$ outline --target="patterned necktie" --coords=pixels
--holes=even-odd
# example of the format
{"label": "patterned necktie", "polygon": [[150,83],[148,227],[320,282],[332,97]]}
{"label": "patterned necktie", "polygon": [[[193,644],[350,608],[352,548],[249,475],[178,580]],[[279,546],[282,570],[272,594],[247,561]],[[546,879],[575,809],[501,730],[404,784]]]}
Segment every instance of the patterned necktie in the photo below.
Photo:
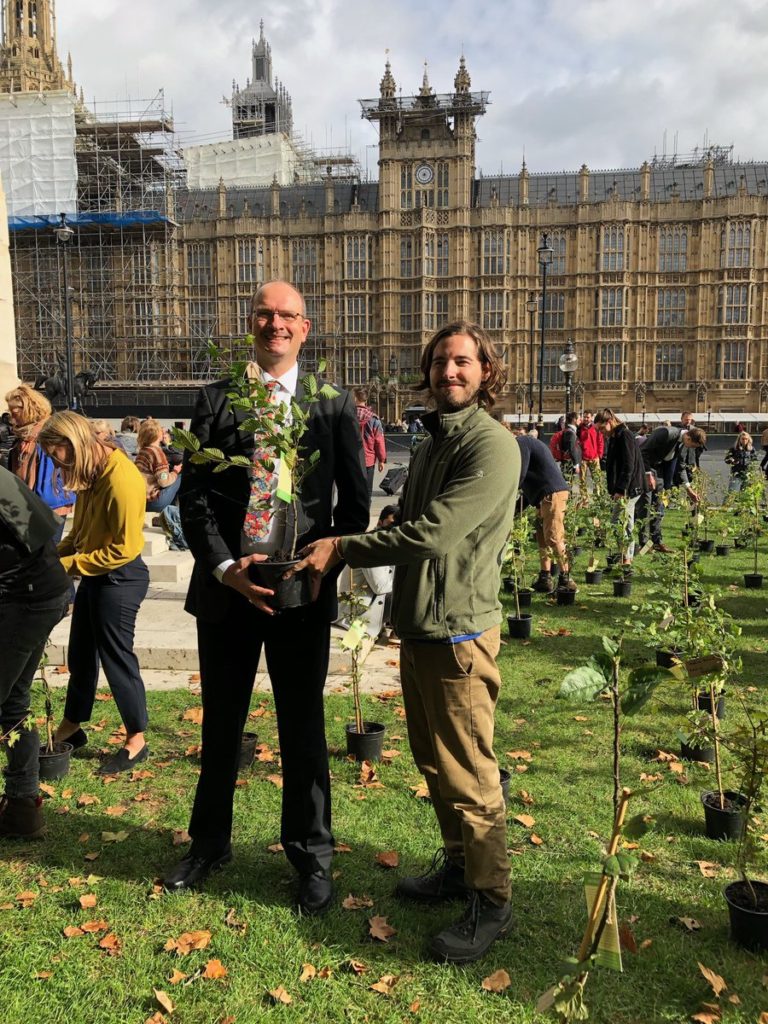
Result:
{"label": "patterned necktie", "polygon": [[[264,464],[264,459],[273,457],[272,453],[258,447],[258,440],[254,451],[253,462],[250,472],[250,496],[242,531],[249,542],[263,541],[269,534],[273,516],[272,499],[277,483],[277,474]],[[281,385],[276,379],[265,382],[269,395],[270,406],[276,406],[279,401],[278,393]],[[274,410],[264,413],[267,418],[274,419]]]}

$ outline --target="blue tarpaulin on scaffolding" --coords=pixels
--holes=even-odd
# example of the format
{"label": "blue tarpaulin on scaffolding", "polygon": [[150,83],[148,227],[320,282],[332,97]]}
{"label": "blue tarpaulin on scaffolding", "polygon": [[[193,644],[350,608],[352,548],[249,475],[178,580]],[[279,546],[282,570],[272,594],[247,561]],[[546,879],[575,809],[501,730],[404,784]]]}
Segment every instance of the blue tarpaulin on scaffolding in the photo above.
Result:
{"label": "blue tarpaulin on scaffolding", "polygon": [[[151,224],[169,223],[170,219],[159,211],[145,211],[123,213],[109,212],[85,212],[74,214],[68,213],[66,217],[67,224],[73,227],[103,225],[117,228]],[[39,216],[10,217],[8,221],[10,231],[50,229],[60,225],[59,215],[37,215]]]}

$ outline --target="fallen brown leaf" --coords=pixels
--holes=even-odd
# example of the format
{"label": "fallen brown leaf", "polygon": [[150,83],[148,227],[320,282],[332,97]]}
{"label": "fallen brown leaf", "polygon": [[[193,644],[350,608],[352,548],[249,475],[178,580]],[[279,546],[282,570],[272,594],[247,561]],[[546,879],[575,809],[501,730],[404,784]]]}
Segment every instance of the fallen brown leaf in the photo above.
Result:
{"label": "fallen brown leaf", "polygon": [[653,945],[653,940],[649,938],[645,938],[640,944],[639,949],[644,950],[649,948]]}
{"label": "fallen brown leaf", "polygon": [[650,863],[656,861],[656,855],[649,851],[643,850],[640,854],[640,858],[643,862]]}
{"label": "fallen brown leaf", "polygon": [[182,720],[191,722],[195,724],[201,725],[203,717],[203,709],[200,705],[196,707],[189,708],[182,714]]}
{"label": "fallen brown leaf", "polygon": [[278,854],[284,852],[284,848],[280,842],[272,844],[267,847],[268,852],[275,854]]}
{"label": "fallen brown leaf", "polygon": [[420,784],[409,787],[414,792],[414,796],[418,799],[422,799],[427,800],[431,799],[429,791],[426,785]]}
{"label": "fallen brown leaf", "polygon": [[174,1013],[175,1006],[167,994],[161,990],[153,989],[153,991],[155,998],[162,1010],[170,1014]]}
{"label": "fallen brown leaf", "polygon": [[700,971],[712,989],[715,998],[719,998],[720,994],[728,988],[727,984],[723,978],[712,970],[703,965],[701,962],[697,962]]}
{"label": "fallen brown leaf", "polygon": [[228,910],[224,920],[225,925],[233,930],[243,934],[247,931],[248,924],[237,920],[235,916],[235,909],[233,908]]}
{"label": "fallen brown leaf", "polygon": [[187,974],[176,969],[174,969],[171,975],[168,980],[169,984],[174,985],[178,984],[189,976]]}
{"label": "fallen brown leaf", "polygon": [[84,935],[85,931],[79,927],[70,925],[71,926],[67,926],[63,929],[63,933],[66,938],[80,937]]}
{"label": "fallen brown leaf", "polygon": [[106,843],[122,843],[128,838],[130,833],[127,831],[122,831],[118,832],[101,832],[101,840]]}
{"label": "fallen brown leaf", "polygon": [[523,773],[528,771],[528,764],[519,764],[515,766],[515,771],[519,773]]}
{"label": "fallen brown leaf", "polygon": [[113,933],[109,933],[100,940],[98,944],[101,949],[105,950],[109,956],[119,956],[122,950],[122,944],[120,939]]}
{"label": "fallen brown leaf", "polygon": [[374,902],[370,897],[366,896],[357,897],[350,894],[342,901],[342,907],[347,910],[359,910],[373,907]]}
{"label": "fallen brown leaf", "polygon": [[514,751],[507,751],[506,756],[512,760],[520,760],[530,762],[533,756],[530,751],[524,750],[516,750]]}
{"label": "fallen brown leaf", "polygon": [[694,862],[698,867],[703,877],[710,878],[717,877],[720,871],[720,865],[716,863],[702,860],[698,860]]}
{"label": "fallen brown leaf", "polygon": [[699,1012],[691,1016],[691,1020],[699,1023],[697,1024],[717,1024],[721,1018],[721,1012],[720,1008],[717,1004],[707,1003],[703,1003],[702,1008]]}
{"label": "fallen brown leaf", "polygon": [[677,925],[683,928],[683,930],[690,932],[696,931],[701,929],[701,925],[695,918],[684,916],[677,916],[670,918],[670,923]]}
{"label": "fallen brown leaf", "polygon": [[637,955],[638,949],[635,936],[628,922],[622,922],[619,926],[619,937],[621,948]]}
{"label": "fallen brown leaf", "polygon": [[211,939],[211,931],[203,930],[196,931],[186,932],[181,934],[178,939],[169,938],[164,945],[165,951],[174,951],[179,955],[185,955],[193,950],[202,949],[208,946]]}
{"label": "fallen brown leaf", "polygon": [[676,754],[667,752],[659,749],[656,754],[651,760],[665,763],[678,761],[679,759]]}
{"label": "fallen brown leaf", "polygon": [[108,921],[103,920],[94,920],[92,921],[84,922],[80,927],[84,933],[97,933],[100,931],[107,931],[109,927]]}
{"label": "fallen brown leaf", "polygon": [[147,1018],[144,1024],[168,1024],[168,1018],[159,1011],[155,1011],[155,1013],[149,1018]]}
{"label": "fallen brown leaf", "polygon": [[531,815],[527,814],[521,814],[514,817],[514,821],[522,825],[526,828],[532,828],[535,824],[535,819]]}
{"label": "fallen brown leaf", "polygon": [[209,980],[218,980],[222,979],[228,975],[228,970],[219,959],[210,959],[207,963],[203,972],[202,977]]}
{"label": "fallen brown leaf", "polygon": [[369,986],[370,990],[375,991],[385,996],[390,996],[392,991],[398,980],[398,976],[387,974],[386,975],[382,975],[378,981]]}
{"label": "fallen brown leaf", "polygon": [[397,868],[399,864],[399,855],[397,851],[385,851],[376,854],[375,861],[379,866],[390,869]]}
{"label": "fallen brown leaf", "polygon": [[78,807],[83,807],[101,803],[100,802],[99,798],[91,794],[82,794],[77,800],[76,803]]}
{"label": "fallen brown leaf", "polygon": [[495,993],[499,993],[507,989],[511,984],[511,979],[508,973],[504,969],[500,969],[492,974],[484,978],[481,984],[481,988],[486,991]]}
{"label": "fallen brown leaf", "polygon": [[99,858],[101,852],[95,851],[97,852],[89,852],[84,855],[84,859],[90,862],[92,862]]}
{"label": "fallen brown leaf", "polygon": [[415,1000],[410,1004],[409,1008],[410,1012],[415,1014],[419,1012],[420,1006],[420,1000]]}
{"label": "fallen brown leaf", "polygon": [[129,779],[131,782],[154,778],[154,772],[147,770],[138,769],[131,772]]}
{"label": "fallen brown leaf", "polygon": [[267,781],[271,783],[278,788],[281,789],[283,788],[283,780],[282,776],[273,774],[268,776],[267,777]]}
{"label": "fallen brown leaf", "polygon": [[100,692],[95,695],[94,700],[100,702],[108,702],[114,699],[112,694],[108,693]]}
{"label": "fallen brown leaf", "polygon": [[342,964],[342,969],[356,975],[366,974],[369,969],[363,962],[353,959],[349,959]]}
{"label": "fallen brown leaf", "polygon": [[334,852],[339,854],[346,853],[352,853],[352,848],[348,844],[341,842],[337,842],[334,848]]}
{"label": "fallen brown leaf", "polygon": [[741,1005],[741,1001],[739,996],[735,993],[728,996],[728,1002],[734,1005]]}
{"label": "fallen brown leaf", "polygon": [[269,995],[275,1004],[280,1003],[287,1005],[291,1004],[293,1000],[290,995],[282,985],[279,985],[275,990],[269,990]]}
{"label": "fallen brown leaf", "polygon": [[397,933],[396,929],[389,925],[386,918],[381,916],[373,916],[369,921],[369,935],[373,938],[383,942],[388,942],[389,938]]}
{"label": "fallen brown leaf", "polygon": [[38,899],[38,893],[30,890],[26,890],[17,894],[15,898],[17,903],[24,909],[30,907]]}
{"label": "fallen brown leaf", "polygon": [[531,806],[535,803],[534,799],[528,791],[522,788],[518,793],[518,797],[519,797],[524,806]]}
{"label": "fallen brown leaf", "polygon": [[35,973],[34,978],[38,980],[47,980],[54,975],[52,971],[43,970]]}
{"label": "fallen brown leaf", "polygon": [[683,775],[685,772],[685,767],[683,763],[679,761],[673,761],[668,764],[669,771],[674,774]]}
{"label": "fallen brown leaf", "polygon": [[317,970],[311,963],[304,963],[302,966],[302,970],[298,982],[305,983],[314,978],[317,974]]}
{"label": "fallen brown leaf", "polygon": [[46,795],[52,798],[56,796],[56,792],[53,786],[40,782],[39,787],[40,791]]}
{"label": "fallen brown leaf", "polygon": [[82,909],[93,909],[97,904],[97,896],[94,894],[85,894],[79,898],[79,903]]}
{"label": "fallen brown leaf", "polygon": [[172,834],[172,846],[178,846],[191,842],[191,837],[186,829],[181,829],[177,830],[174,830]]}
{"label": "fallen brown leaf", "polygon": [[117,805],[113,805],[105,808],[105,812],[108,816],[112,816],[119,817],[126,813],[128,809],[129,809],[127,805],[119,804]]}
{"label": "fallen brown leaf", "polygon": [[533,832],[528,838],[530,843],[536,846],[543,845],[543,839]]}

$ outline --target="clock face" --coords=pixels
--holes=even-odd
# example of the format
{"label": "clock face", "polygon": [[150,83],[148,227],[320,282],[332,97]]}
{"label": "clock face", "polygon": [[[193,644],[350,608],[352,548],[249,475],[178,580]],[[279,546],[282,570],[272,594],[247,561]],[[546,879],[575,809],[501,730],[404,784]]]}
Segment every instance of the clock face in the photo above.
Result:
{"label": "clock face", "polygon": [[427,185],[431,183],[434,177],[434,173],[432,167],[427,164],[421,164],[416,169],[415,173],[416,181],[421,185]]}

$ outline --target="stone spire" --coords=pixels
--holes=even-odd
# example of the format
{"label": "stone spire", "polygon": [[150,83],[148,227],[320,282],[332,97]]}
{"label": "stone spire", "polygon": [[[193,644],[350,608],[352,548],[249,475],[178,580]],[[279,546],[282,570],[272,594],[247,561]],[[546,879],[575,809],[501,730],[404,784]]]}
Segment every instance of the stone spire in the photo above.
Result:
{"label": "stone spire", "polygon": [[37,91],[63,90],[68,88],[72,78],[71,72],[68,80],[57,54],[53,0],[16,0],[12,3],[3,3],[3,35],[0,47],[0,92]]}
{"label": "stone spire", "polygon": [[456,94],[466,94],[470,91],[471,79],[466,67],[465,58],[462,54],[460,59],[459,68],[454,80],[454,86]]}
{"label": "stone spire", "polygon": [[419,91],[419,96],[424,97],[430,97],[434,94],[430,84],[428,74],[428,65],[426,60],[424,63],[424,72],[422,84]]}
{"label": "stone spire", "polygon": [[391,66],[388,59],[385,64],[385,72],[380,83],[380,94],[383,99],[394,99],[396,92],[396,83],[391,71]]}

